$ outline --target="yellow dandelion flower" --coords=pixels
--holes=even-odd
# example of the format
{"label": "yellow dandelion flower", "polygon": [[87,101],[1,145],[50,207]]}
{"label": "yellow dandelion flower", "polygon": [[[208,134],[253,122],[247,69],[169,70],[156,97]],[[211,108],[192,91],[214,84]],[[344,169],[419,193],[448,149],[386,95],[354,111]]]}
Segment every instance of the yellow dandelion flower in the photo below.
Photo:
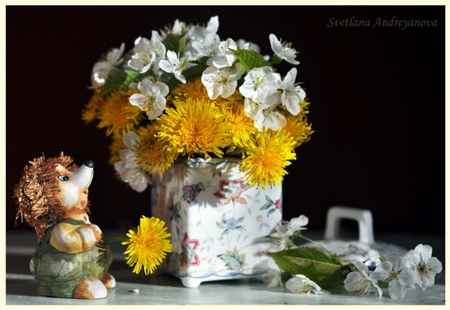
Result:
{"label": "yellow dandelion flower", "polygon": [[303,113],[299,113],[299,114],[295,116],[291,114],[286,116],[286,124],[282,130],[288,132],[292,136],[296,143],[295,147],[299,146],[303,143],[309,141],[310,137],[314,131],[311,124],[308,124],[306,117]]}
{"label": "yellow dandelion flower", "polygon": [[106,128],[106,134],[109,135],[113,134],[122,136],[135,127],[146,115],[137,107],[130,104],[127,95],[116,92],[106,98],[104,103],[99,111],[98,116],[100,121],[98,125],[99,128]]}
{"label": "yellow dandelion flower", "polygon": [[309,99],[305,99],[305,100],[300,102],[300,106],[301,110],[304,114],[308,114],[309,112],[308,108],[310,104],[310,103]]}
{"label": "yellow dandelion flower", "polygon": [[184,100],[173,100],[174,107],[166,108],[166,113],[156,120],[160,125],[160,131],[157,135],[157,139],[162,139],[166,141],[170,151],[178,152],[183,155],[191,156],[195,154],[202,154],[206,157],[210,157],[209,152],[221,158],[224,153],[221,148],[227,147],[231,144],[230,125],[225,119],[224,115],[220,114],[212,101],[208,100],[187,98]]}
{"label": "yellow dandelion flower", "polygon": [[185,84],[180,84],[171,91],[171,95],[174,100],[184,100],[188,98],[194,99],[198,99],[209,100],[206,88],[202,83],[200,77],[189,81]]}
{"label": "yellow dandelion flower", "polygon": [[122,137],[118,136],[113,136],[112,139],[112,141],[109,146],[110,155],[109,162],[112,166],[113,165],[117,162],[120,161],[119,151],[123,149],[127,148],[122,139]]}
{"label": "yellow dandelion flower", "polygon": [[226,98],[223,98],[220,96],[213,100],[213,101],[216,105],[217,106],[228,106],[228,107],[232,106],[237,103],[244,104],[244,97],[236,90],[232,95]]}
{"label": "yellow dandelion flower", "polygon": [[134,266],[133,273],[139,274],[143,268],[146,275],[150,274],[161,264],[167,253],[172,252],[172,246],[168,238],[172,235],[167,232],[167,228],[164,221],[154,217],[149,218],[142,216],[140,220],[140,225],[135,229],[130,229],[126,236],[130,239],[121,243],[128,246],[124,253],[126,256],[126,264],[132,267]]}
{"label": "yellow dandelion flower", "polygon": [[231,126],[232,146],[229,150],[230,152],[237,148],[245,148],[253,146],[254,148],[254,140],[253,136],[258,132],[254,125],[254,121],[245,114],[243,101],[237,101],[235,102],[231,102],[225,103],[219,106],[219,109]]}
{"label": "yellow dandelion flower", "polygon": [[153,173],[156,168],[158,173],[162,173],[172,166],[174,162],[178,157],[178,153],[170,151],[165,140],[156,138],[156,134],[159,130],[158,126],[154,124],[138,129],[137,133],[139,138],[136,144],[137,162],[142,167],[149,173]]}
{"label": "yellow dandelion flower", "polygon": [[243,159],[241,168],[246,174],[245,178],[247,183],[251,186],[259,185],[265,188],[267,185],[272,186],[276,184],[281,186],[281,181],[287,172],[284,168],[291,164],[290,160],[296,160],[296,155],[294,151],[295,146],[295,142],[291,136],[285,131],[280,130],[278,131],[268,131],[258,132],[256,136],[256,146],[252,147],[247,150],[247,157]]}
{"label": "yellow dandelion flower", "polygon": [[98,113],[104,103],[104,98],[99,95],[100,91],[96,89],[96,91],[89,101],[85,106],[82,111],[82,119],[85,123],[89,123],[93,121],[98,118]]}

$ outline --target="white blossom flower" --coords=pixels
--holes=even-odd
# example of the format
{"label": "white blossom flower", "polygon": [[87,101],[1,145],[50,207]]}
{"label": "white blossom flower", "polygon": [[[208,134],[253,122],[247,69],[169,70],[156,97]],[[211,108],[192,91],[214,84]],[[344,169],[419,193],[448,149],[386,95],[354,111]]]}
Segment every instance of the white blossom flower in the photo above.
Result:
{"label": "white blossom flower", "polygon": [[380,298],[383,293],[381,289],[377,284],[377,280],[369,276],[370,274],[368,267],[362,262],[358,261],[354,261],[353,263],[358,270],[348,273],[346,278],[344,281],[344,286],[347,291],[351,292],[356,291],[362,293],[360,294],[368,295],[374,291]]}
{"label": "white blossom flower", "polygon": [[268,288],[272,288],[278,286],[282,286],[281,276],[281,272],[278,268],[278,270],[273,269],[269,269],[265,275],[264,273],[263,280],[266,283],[268,283]]}
{"label": "white blossom flower", "polygon": [[286,249],[292,242],[290,239],[290,237],[283,234],[277,233],[279,232],[275,232],[270,235],[270,239],[271,245],[269,249],[268,248],[268,252],[278,252]]}
{"label": "white blossom flower", "polygon": [[223,68],[209,67],[203,71],[201,79],[202,83],[206,87],[209,98],[214,100],[219,96],[226,98],[232,95],[235,91],[237,86],[237,82],[243,73],[244,71],[242,67],[237,65],[231,68]]}
{"label": "white blossom flower", "polygon": [[262,269],[267,270],[267,272],[263,274],[262,278],[261,278],[264,282],[268,284],[268,288],[272,288],[278,286],[282,287],[283,285],[281,278],[281,274],[282,272],[280,268],[274,260],[274,259],[269,256],[268,256],[266,260],[259,265]]}
{"label": "white blossom flower", "polygon": [[275,228],[275,232],[270,235],[271,245],[269,252],[278,252],[283,250],[293,245],[292,241],[290,238],[294,233],[301,230],[305,230],[309,220],[305,215],[300,215],[299,217],[295,217],[288,221],[283,220],[279,222]]}
{"label": "white blossom flower", "polygon": [[243,39],[239,39],[236,41],[238,48],[246,50],[253,50],[259,53],[260,53],[260,48],[257,44],[250,42],[246,41]]}
{"label": "white blossom flower", "polygon": [[127,148],[119,151],[119,155],[121,160],[115,163],[114,166],[120,177],[124,182],[129,184],[132,189],[138,192],[143,192],[151,181],[149,177],[146,172],[141,169],[136,160],[136,154],[134,150],[134,146],[139,137],[136,132],[131,131],[123,136],[123,141]]}
{"label": "white blossom flower", "polygon": [[[131,188],[137,192],[143,192],[147,187],[149,183],[150,185],[150,180],[145,171],[144,171],[137,165],[132,165],[128,162],[121,160],[114,164],[115,169],[118,173],[122,181],[129,184]],[[121,150],[124,151],[126,150]]]}
{"label": "white blossom flower", "polygon": [[208,34],[216,34],[218,30],[219,26],[219,20],[218,16],[212,16],[208,22],[206,27],[205,27],[198,25],[194,26],[190,28],[187,34],[189,38],[195,40],[200,41],[204,39]]}
{"label": "white blossom flower", "polygon": [[180,60],[177,55],[174,51],[169,50],[168,52],[167,50],[167,60],[165,59],[161,60],[159,63],[160,68],[164,71],[168,73],[173,73],[176,78],[177,79],[184,84],[186,83],[186,79],[183,75],[182,72],[189,68],[189,67],[193,66],[187,59],[187,55],[182,56]]}
{"label": "white blossom flower", "polygon": [[166,48],[164,44],[162,43],[162,39],[158,32],[156,31],[152,31],[151,43],[153,50],[155,54],[154,66],[153,70],[156,72],[159,68],[159,64],[160,60],[164,59],[164,58],[166,54]]}
{"label": "white blossom flower", "polygon": [[432,257],[432,246],[419,244],[415,248],[415,249],[409,252],[405,255],[406,265],[412,270],[413,270],[416,276],[416,282],[424,291],[428,287],[434,285],[435,279],[436,274],[442,272],[442,264],[436,257]]}
{"label": "white blossom flower", "polygon": [[394,256],[385,261],[378,265],[374,271],[371,275],[372,278],[381,281],[388,282],[388,289],[389,295],[393,298],[405,298],[407,291],[407,286],[413,286],[415,281],[415,276],[412,270],[408,269],[405,261],[404,257]]}
{"label": "white blossom flower", "polygon": [[207,60],[206,64],[209,66],[213,66],[217,68],[231,67],[234,63],[236,61],[236,57],[232,50],[236,50],[239,48],[238,47],[237,43],[233,40],[229,38],[225,41],[220,42],[218,46],[218,55],[214,57]]}
{"label": "white blossom flower", "polygon": [[321,289],[321,287],[304,275],[299,274],[294,276],[286,282],[286,288],[290,291],[294,293],[301,294],[309,294],[312,292],[316,294],[322,294],[326,293]]}
{"label": "white blossom flower", "polygon": [[217,51],[218,45],[220,42],[220,38],[217,34],[218,29],[219,25],[219,21],[218,16],[214,16],[210,18],[206,27],[201,26],[197,25],[190,28],[189,29],[186,35],[187,42],[185,49],[185,53],[189,60],[196,59],[202,56],[210,55],[214,55]]}
{"label": "white blossom flower", "polygon": [[97,88],[105,84],[105,82],[111,70],[111,68],[120,63],[123,59],[121,58],[123,54],[125,46],[123,42],[119,48],[114,48],[109,52],[107,54],[105,58],[95,63],[92,70],[91,80],[92,82],[92,88]]}
{"label": "white blossom flower", "polygon": [[296,74],[297,76],[297,68],[292,68],[286,75],[284,79],[281,84],[282,93],[281,96],[281,102],[287,109],[291,114],[296,115],[300,112],[300,102],[304,101],[306,97],[306,93],[300,86],[295,84]]}
{"label": "white blossom flower", "polygon": [[217,34],[213,33],[208,33],[203,40],[199,41],[198,40],[193,42],[192,43],[192,47],[194,50],[195,58],[198,58],[203,56],[214,55],[218,53],[219,51],[220,38]]}
{"label": "white blossom flower", "polygon": [[153,66],[153,70],[156,71],[159,69],[158,64],[160,60],[164,57],[166,52],[166,48],[162,42],[162,39],[157,31],[152,31],[152,36],[150,40],[146,39],[148,38],[138,37],[135,41],[135,46],[133,50],[134,53],[128,63],[129,66],[137,70],[141,73],[145,73]]}
{"label": "white blossom flower", "polygon": [[171,33],[179,35],[182,34],[183,28],[186,28],[186,24],[184,22],[180,22],[177,18],[174,23],[172,28]]}
{"label": "white blossom flower", "polygon": [[276,56],[294,65],[298,65],[299,61],[295,60],[296,56],[296,50],[292,48],[290,43],[281,43],[281,40],[277,40],[279,39],[273,34],[270,34],[269,37],[271,47]]}
{"label": "white blossom flower", "polygon": [[309,220],[305,215],[300,215],[299,217],[295,217],[293,218],[289,221],[282,220],[275,228],[278,233],[289,237],[293,235],[296,231],[302,230],[306,230],[306,225],[308,224]]}
{"label": "white blossom flower", "polygon": [[261,103],[256,102],[248,98],[245,98],[244,103],[244,110],[247,116],[254,120],[254,126],[261,132],[265,128],[271,129],[275,131],[284,127],[287,122],[285,117],[280,113],[275,105],[265,105]]}
{"label": "white blossom flower", "polygon": [[161,82],[157,82],[153,83],[149,78],[145,78],[138,84],[138,88],[141,94],[134,94],[130,96],[129,100],[132,105],[137,106],[143,110],[146,111],[149,119],[152,120],[156,119],[163,112],[166,105],[166,100],[165,96],[167,96],[169,92],[169,87],[165,84]]}
{"label": "white blossom flower", "polygon": [[146,38],[138,37],[135,41],[134,53],[131,58],[128,62],[128,66],[134,69],[139,70],[140,73],[144,73],[148,71],[156,59],[156,55],[152,48],[151,41]]}
{"label": "white blossom flower", "polygon": [[250,99],[255,102],[264,104],[266,108],[267,107],[272,105],[278,103],[280,97],[277,91],[281,83],[281,76],[277,73],[273,72],[272,68],[267,66],[255,68],[249,71],[247,75],[245,76],[243,84],[239,88],[240,93],[246,98]]}
{"label": "white blossom flower", "polygon": [[286,123],[285,117],[277,110],[276,105],[279,102],[280,96],[277,91],[281,83],[281,78],[279,74],[273,72],[271,68],[266,66],[252,69],[245,77],[243,83],[239,89],[240,93],[245,97],[244,108],[247,116],[254,120],[254,125],[260,132],[265,128],[276,130],[284,127]]}
{"label": "white blossom flower", "polygon": [[139,136],[136,132],[132,131],[127,132],[122,138],[124,145],[129,149],[133,151],[135,150],[135,145],[139,138]]}

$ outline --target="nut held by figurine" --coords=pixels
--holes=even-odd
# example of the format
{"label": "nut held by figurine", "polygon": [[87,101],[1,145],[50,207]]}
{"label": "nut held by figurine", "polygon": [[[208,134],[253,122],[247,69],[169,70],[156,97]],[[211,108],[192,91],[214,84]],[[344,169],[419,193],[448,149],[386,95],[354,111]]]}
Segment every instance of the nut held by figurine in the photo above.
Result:
{"label": "nut held by figurine", "polygon": [[14,189],[14,196],[17,200],[18,208],[16,219],[20,217],[36,230],[38,241],[38,245],[30,263],[30,269],[38,284],[37,295],[71,298],[90,299],[103,298],[107,297],[107,288],[115,287],[115,279],[108,271],[113,258],[110,247],[102,238],[102,232],[99,227],[89,221],[89,212],[88,189],[93,177],[94,161],[87,161],[79,167],[73,163],[73,159],[62,152],[58,157],[45,159],[44,155],[31,161],[24,169],[21,179]]}

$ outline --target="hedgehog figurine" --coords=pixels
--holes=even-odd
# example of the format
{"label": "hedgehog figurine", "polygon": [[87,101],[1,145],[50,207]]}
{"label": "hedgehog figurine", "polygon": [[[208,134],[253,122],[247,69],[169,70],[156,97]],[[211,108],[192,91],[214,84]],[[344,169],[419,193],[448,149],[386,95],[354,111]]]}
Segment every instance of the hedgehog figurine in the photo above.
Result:
{"label": "hedgehog figurine", "polygon": [[20,180],[14,188],[14,196],[18,205],[16,220],[19,218],[35,229],[38,240],[37,248],[30,262],[30,269],[38,284],[37,295],[71,298],[90,299],[105,298],[107,294],[107,288],[115,287],[115,279],[108,271],[112,261],[112,255],[110,247],[102,238],[102,232],[99,227],[89,221],[89,212],[88,189],[93,177],[94,161],[87,161],[79,167],[73,163],[73,159],[62,152],[59,156],[47,159],[43,156],[33,160],[25,167]]}

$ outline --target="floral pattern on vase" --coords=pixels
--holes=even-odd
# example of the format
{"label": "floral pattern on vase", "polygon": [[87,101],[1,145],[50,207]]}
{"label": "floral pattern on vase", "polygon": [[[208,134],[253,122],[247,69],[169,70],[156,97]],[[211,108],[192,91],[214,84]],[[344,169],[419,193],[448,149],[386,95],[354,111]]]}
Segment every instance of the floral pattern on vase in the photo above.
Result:
{"label": "floral pattern on vase", "polygon": [[240,160],[232,158],[222,159],[210,158],[206,159],[193,159],[178,162],[162,175],[152,174],[152,215],[160,218],[168,224],[172,237],[173,251],[166,261],[164,270],[179,277],[185,286],[194,287],[205,281],[263,276],[268,270],[266,251],[270,245],[268,237],[282,217],[282,186],[260,188],[250,187],[244,182],[243,173],[239,171]]}

